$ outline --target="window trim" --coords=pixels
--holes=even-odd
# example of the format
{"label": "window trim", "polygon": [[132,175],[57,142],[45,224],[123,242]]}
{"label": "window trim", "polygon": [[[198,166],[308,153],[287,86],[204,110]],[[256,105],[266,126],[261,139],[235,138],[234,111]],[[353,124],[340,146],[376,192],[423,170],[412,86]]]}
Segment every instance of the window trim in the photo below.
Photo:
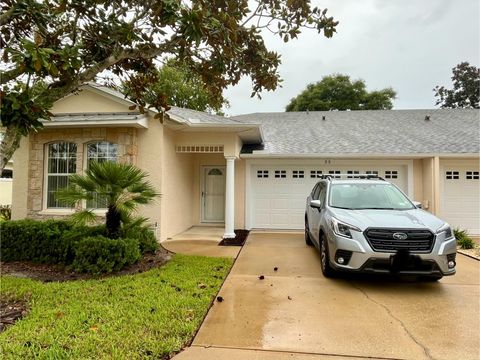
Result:
{"label": "window trim", "polygon": [[49,153],[49,149],[50,145],[58,143],[70,143],[76,145],[76,172],[69,175],[78,174],[78,147],[79,149],[78,143],[68,140],[59,139],[45,143],[44,142],[43,157],[43,175],[42,198],[42,205],[39,214],[56,215],[67,215],[72,214],[76,211],[74,207],[48,207],[48,178],[49,174],[48,169]]}

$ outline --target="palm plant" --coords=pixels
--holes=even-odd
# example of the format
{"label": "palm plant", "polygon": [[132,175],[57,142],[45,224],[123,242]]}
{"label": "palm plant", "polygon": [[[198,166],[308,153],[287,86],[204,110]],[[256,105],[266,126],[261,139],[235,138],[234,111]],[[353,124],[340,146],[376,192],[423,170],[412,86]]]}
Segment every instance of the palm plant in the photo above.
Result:
{"label": "palm plant", "polygon": [[[133,165],[108,161],[103,162],[92,162],[84,175],[73,174],[69,179],[69,185],[65,188],[58,191],[56,195],[58,199],[73,207],[77,203],[85,201],[98,204],[97,207],[107,209],[106,218],[106,229],[108,238],[119,238],[121,225],[134,221],[132,215],[140,204],[148,204],[158,195],[152,185],[145,180],[148,174]],[[83,223],[97,219],[92,209],[85,209],[75,213],[72,217],[74,221]],[[138,223],[139,218],[133,222]]]}

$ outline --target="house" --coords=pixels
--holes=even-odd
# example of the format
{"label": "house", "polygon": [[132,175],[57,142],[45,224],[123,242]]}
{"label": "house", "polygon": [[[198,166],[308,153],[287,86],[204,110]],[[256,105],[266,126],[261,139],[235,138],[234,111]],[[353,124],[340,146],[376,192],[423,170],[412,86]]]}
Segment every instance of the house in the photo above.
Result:
{"label": "house", "polygon": [[[366,173],[377,174],[394,183],[413,199],[422,203],[425,209],[443,218],[454,226],[469,230],[474,235],[480,235],[479,187],[480,111],[471,109],[266,113],[249,114],[228,118],[176,107],[169,110],[161,123],[153,111],[143,114],[129,108],[133,103],[112,89],[89,83],[76,94],[72,94],[56,102],[51,110],[55,115],[41,131],[24,138],[14,157],[13,219],[61,217],[72,213],[72,209],[64,208],[55,199],[54,192],[67,184],[69,174],[82,172],[91,159],[106,159],[133,163],[150,174],[149,178],[161,195],[156,202],[141,209],[141,215],[148,217],[153,225],[157,225],[157,238],[164,240],[195,225],[225,225],[225,237],[232,237],[234,228],[303,229],[305,198],[319,177],[324,174],[332,175]],[[96,204],[84,204],[93,208]]]}
{"label": "house", "polygon": [[12,161],[9,161],[0,175],[0,206],[11,206],[12,202],[12,191],[13,169],[13,165]]}

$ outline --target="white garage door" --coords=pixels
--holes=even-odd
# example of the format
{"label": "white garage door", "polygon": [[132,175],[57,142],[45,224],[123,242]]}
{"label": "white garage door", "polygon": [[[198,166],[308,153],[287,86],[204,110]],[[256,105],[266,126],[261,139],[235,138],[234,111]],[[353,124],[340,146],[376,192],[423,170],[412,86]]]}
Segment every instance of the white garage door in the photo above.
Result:
{"label": "white garage door", "polygon": [[450,223],[453,227],[457,227],[468,230],[470,234],[476,235],[480,235],[480,171],[478,161],[464,162],[446,161],[442,163],[441,169],[440,208],[440,217],[444,220]]}
{"label": "white garage door", "polygon": [[285,165],[252,165],[251,172],[251,198],[250,216],[252,228],[281,229],[302,229],[304,225],[305,201],[311,190],[322,174],[356,174],[375,173],[400,187],[403,191],[407,193],[407,170],[405,165],[388,166],[368,165],[357,166],[353,165],[331,166],[319,166],[311,165],[307,166]]}

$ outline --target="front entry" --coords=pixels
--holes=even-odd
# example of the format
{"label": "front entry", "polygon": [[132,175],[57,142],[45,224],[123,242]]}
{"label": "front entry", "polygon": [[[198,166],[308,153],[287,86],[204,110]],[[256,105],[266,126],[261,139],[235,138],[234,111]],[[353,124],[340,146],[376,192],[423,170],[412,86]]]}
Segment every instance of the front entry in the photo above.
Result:
{"label": "front entry", "polygon": [[202,181],[201,196],[202,222],[224,222],[225,218],[225,166],[206,166],[202,168]]}

